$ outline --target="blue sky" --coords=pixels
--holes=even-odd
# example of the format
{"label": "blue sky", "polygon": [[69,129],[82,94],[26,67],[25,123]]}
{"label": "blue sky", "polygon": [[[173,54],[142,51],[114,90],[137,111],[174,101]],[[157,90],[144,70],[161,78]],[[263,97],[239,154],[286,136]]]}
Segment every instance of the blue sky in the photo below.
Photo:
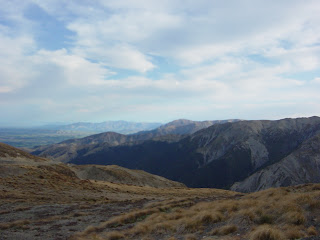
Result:
{"label": "blue sky", "polygon": [[36,125],[54,122],[64,122],[120,120],[165,122],[180,118],[196,120],[208,120],[238,118],[245,119],[274,119],[320,115],[320,2],[316,0],[240,0],[219,1],[215,0],[154,0],[68,0],[0,0],[0,126],[19,126]]}

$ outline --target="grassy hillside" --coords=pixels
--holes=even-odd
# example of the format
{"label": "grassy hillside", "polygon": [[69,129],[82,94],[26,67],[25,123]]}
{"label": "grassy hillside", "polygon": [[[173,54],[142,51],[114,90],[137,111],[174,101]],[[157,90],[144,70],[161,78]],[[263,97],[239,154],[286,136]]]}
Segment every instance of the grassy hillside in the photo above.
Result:
{"label": "grassy hillside", "polygon": [[91,226],[87,228],[82,232],[75,235],[73,239],[187,239],[249,239],[256,240],[299,239],[309,236],[319,236],[320,194],[320,185],[311,185],[273,189],[246,195],[236,195],[223,198],[219,197],[203,200],[200,202],[195,199],[187,198],[178,200],[163,201],[145,205],[142,209],[132,211],[110,219],[96,226]]}
{"label": "grassy hillside", "polygon": [[[144,172],[128,170],[114,166],[105,167],[101,166],[75,166],[55,163],[45,159],[32,156],[19,150],[4,144],[0,144],[0,239],[22,239],[26,240],[59,239],[173,239],[220,239],[253,240],[300,239],[305,237],[319,236],[320,226],[320,184],[308,184],[283,188],[276,188],[249,194],[244,194],[231,191],[212,189],[197,189],[187,188],[178,183],[168,182],[164,188],[162,184],[165,179],[156,177]],[[97,176],[97,168],[101,175]],[[104,175],[110,175],[111,179]]]}

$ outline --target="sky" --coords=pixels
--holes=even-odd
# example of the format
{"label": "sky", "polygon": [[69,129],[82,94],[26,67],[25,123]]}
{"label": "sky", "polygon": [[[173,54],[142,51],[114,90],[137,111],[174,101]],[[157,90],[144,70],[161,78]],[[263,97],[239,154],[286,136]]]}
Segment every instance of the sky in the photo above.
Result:
{"label": "sky", "polygon": [[289,117],[306,117],[320,114],[320,0],[314,0],[174,0],[0,0],[0,126],[27,126],[59,122],[67,123],[84,121],[95,122],[118,120],[153,122],[165,122],[182,118],[194,120],[243,119],[277,119]]}

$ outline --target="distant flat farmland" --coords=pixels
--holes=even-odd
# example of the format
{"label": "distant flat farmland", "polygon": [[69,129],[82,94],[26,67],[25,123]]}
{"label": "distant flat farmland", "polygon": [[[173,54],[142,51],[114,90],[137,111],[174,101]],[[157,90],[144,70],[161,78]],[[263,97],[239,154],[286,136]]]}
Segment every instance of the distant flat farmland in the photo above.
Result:
{"label": "distant flat farmland", "polygon": [[0,128],[0,142],[2,142],[10,145],[16,147],[31,148],[35,146],[45,145],[50,144],[57,143],[68,139],[79,138],[91,135],[93,132],[74,131],[66,130],[56,130],[25,128]]}

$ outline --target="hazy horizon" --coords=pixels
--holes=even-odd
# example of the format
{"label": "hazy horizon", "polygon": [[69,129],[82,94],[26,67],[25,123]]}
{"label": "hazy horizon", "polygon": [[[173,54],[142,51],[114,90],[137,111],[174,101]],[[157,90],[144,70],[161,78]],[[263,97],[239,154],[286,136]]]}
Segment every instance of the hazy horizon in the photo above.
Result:
{"label": "hazy horizon", "polygon": [[[116,120],[96,121],[98,122],[92,121],[84,121],[64,122],[47,122],[41,123],[35,124],[37,123],[26,125],[12,125],[8,124],[8,125],[3,124],[2,126],[0,123],[0,128],[40,128],[38,127],[45,129],[45,127],[56,126],[60,126],[76,124],[81,123],[91,123],[96,124],[108,122],[117,122],[138,123],[152,123],[159,124],[163,125],[177,120],[181,120],[200,121],[213,121],[234,120],[248,121],[261,120],[269,120],[274,121],[281,120],[286,118],[288,117],[283,117],[285,118],[266,119],[268,118],[258,119],[242,119],[238,118],[228,119],[207,119],[199,120],[180,118],[171,120],[166,122],[146,121],[134,121],[120,120]],[[320,116],[312,115],[314,116],[310,116],[292,117],[295,118],[305,118],[316,117],[320,117]]]}
{"label": "hazy horizon", "polygon": [[197,1],[167,0],[161,1],[143,0],[73,1],[51,0],[46,1],[32,0],[0,0],[0,126],[37,126],[52,123],[97,122],[123,120],[133,122],[159,122],[164,123],[183,118],[197,121],[210,120],[239,119],[257,120],[320,116],[320,2],[316,0],[298,1],[252,0],[227,2],[206,0]]}

